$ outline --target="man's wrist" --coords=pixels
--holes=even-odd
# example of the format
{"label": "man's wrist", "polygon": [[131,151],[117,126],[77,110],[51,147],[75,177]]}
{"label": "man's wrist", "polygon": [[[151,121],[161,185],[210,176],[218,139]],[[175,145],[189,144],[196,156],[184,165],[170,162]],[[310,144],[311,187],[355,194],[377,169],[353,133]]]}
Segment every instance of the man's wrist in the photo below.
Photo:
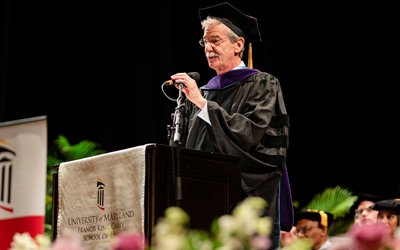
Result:
{"label": "man's wrist", "polygon": [[207,102],[208,101],[204,98],[200,100],[195,103],[196,105],[197,106],[201,109],[203,109]]}

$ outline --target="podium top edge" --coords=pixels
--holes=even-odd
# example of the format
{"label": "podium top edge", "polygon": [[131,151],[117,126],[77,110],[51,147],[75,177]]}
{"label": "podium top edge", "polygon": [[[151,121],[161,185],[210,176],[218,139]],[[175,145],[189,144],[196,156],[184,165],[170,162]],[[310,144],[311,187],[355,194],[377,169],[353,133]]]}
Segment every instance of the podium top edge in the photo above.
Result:
{"label": "podium top edge", "polygon": [[0,123],[0,127],[3,127],[13,125],[19,124],[32,122],[44,120],[47,120],[47,116],[40,116],[36,117],[28,118],[16,120],[11,121],[3,122]]}
{"label": "podium top edge", "polygon": [[[206,151],[193,149],[182,147],[180,147],[180,151],[183,152],[189,152],[197,155],[201,155],[205,156],[212,155],[217,156],[215,157],[229,158],[233,160],[240,161],[241,157],[235,155],[231,155],[220,153]],[[165,144],[154,143],[156,144],[147,145],[149,146],[145,149],[159,149],[164,151],[166,150],[170,151],[172,147],[175,151],[176,146],[164,145]]]}
{"label": "podium top edge", "polygon": [[[206,157],[213,155],[213,157],[218,157],[215,159],[222,159],[230,161],[239,163],[241,161],[241,157],[233,155],[229,155],[221,153],[210,152],[206,151],[191,149],[185,148],[183,147],[180,149],[182,154],[189,153],[193,155],[201,156]],[[163,144],[155,143],[148,143],[150,144],[146,144],[146,151],[149,152],[166,152],[171,153],[171,148],[173,148],[176,154],[175,146],[171,146]],[[58,170],[61,164],[62,163],[54,165],[53,164],[52,168]],[[113,152],[109,152],[107,153],[111,153]]]}

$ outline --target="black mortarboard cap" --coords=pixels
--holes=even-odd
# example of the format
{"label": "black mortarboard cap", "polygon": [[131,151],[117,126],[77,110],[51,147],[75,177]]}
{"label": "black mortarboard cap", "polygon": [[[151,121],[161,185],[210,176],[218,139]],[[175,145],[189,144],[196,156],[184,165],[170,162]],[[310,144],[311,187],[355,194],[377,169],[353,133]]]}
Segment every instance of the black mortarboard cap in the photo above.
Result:
{"label": "black mortarboard cap", "polygon": [[355,211],[358,207],[361,202],[365,201],[369,201],[374,203],[376,202],[384,199],[384,197],[380,195],[376,195],[367,193],[360,193],[358,196],[357,200],[355,201],[350,210],[350,211],[353,215]]}
{"label": "black mortarboard cap", "polygon": [[257,42],[261,41],[261,36],[259,31],[257,19],[253,17],[244,14],[240,11],[228,3],[226,2],[217,5],[205,8],[199,9],[200,22],[209,16],[217,18],[221,22],[231,29],[234,33],[241,37],[245,38],[246,42],[251,43]]}
{"label": "black mortarboard cap", "polygon": [[309,210],[305,211],[302,211],[295,213],[294,218],[294,226],[296,226],[296,224],[299,220],[304,219],[313,220],[311,221],[316,221],[320,222],[321,225],[329,227],[331,224],[333,220],[333,214],[327,212],[316,210]]}
{"label": "black mortarboard cap", "polygon": [[385,210],[391,210],[395,211],[397,215],[400,215],[400,199],[391,199],[387,200],[382,200],[375,203],[374,205],[370,206],[371,209],[378,210],[378,211]]}

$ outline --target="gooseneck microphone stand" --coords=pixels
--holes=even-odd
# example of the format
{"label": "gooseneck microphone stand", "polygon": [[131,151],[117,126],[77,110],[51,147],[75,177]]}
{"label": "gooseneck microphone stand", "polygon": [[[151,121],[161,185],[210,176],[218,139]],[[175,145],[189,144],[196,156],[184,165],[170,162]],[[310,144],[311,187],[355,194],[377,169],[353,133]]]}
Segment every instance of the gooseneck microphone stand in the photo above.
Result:
{"label": "gooseneck microphone stand", "polygon": [[[184,123],[184,119],[182,115],[186,107],[182,102],[183,99],[182,92],[183,87],[187,87],[182,83],[177,83],[170,80],[162,83],[161,89],[164,94],[168,99],[172,101],[176,101],[177,105],[175,112],[173,116],[173,127],[167,125],[168,136],[167,136],[171,143],[171,135],[173,134],[172,146],[175,144],[177,149],[176,155],[177,157],[177,162],[176,173],[174,181],[175,187],[175,194],[176,206],[181,207],[182,201],[182,188],[181,177],[180,154],[180,150],[182,142],[182,137]],[[170,98],[164,91],[164,86],[170,86],[173,85],[177,85],[179,90],[179,95],[177,99]],[[200,77],[199,73],[195,72],[190,72],[186,74],[197,82],[199,81]],[[171,152],[172,158],[172,164],[174,165],[174,158],[173,147],[171,147],[172,153]],[[173,167],[173,172],[175,168]]]}
{"label": "gooseneck microphone stand", "polygon": [[180,82],[178,85],[179,90],[179,94],[177,100],[177,106],[175,110],[174,121],[175,131],[173,140],[177,147],[177,160],[176,175],[175,190],[175,194],[176,206],[181,207],[182,199],[182,187],[180,171],[180,149],[181,145],[182,123],[182,114],[181,110],[182,106],[182,100],[183,98],[182,93],[182,89],[184,85]]}
{"label": "gooseneck microphone stand", "polygon": [[[170,143],[172,152],[172,159],[173,171],[175,190],[175,199],[177,207],[181,207],[182,203],[182,192],[181,173],[180,158],[181,138],[183,126],[182,109],[186,108],[182,103],[183,98],[182,94],[182,90],[184,86],[182,83],[177,84],[179,89],[179,95],[177,99],[170,98],[164,91],[164,86],[169,86],[169,84],[164,83],[161,87],[162,91],[167,98],[172,101],[176,101],[177,105],[175,109],[175,113],[173,115],[173,126],[167,125],[168,136],[167,137],[172,143]],[[175,174],[174,161],[174,155],[173,148],[174,144],[176,145],[176,156],[177,160],[176,165],[176,172]],[[172,141],[171,138],[172,134],[173,136]]]}

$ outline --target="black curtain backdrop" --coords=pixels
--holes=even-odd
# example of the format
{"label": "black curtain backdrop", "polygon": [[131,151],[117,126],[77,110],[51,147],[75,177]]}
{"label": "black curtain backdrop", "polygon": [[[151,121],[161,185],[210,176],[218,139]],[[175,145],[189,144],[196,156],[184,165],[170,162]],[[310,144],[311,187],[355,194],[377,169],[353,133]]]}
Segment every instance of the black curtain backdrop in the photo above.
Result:
{"label": "black curtain backdrop", "polygon": [[[174,73],[198,71],[201,76],[199,85],[203,85],[216,74],[207,64],[204,52],[197,42],[203,35],[198,16],[197,9],[220,3],[213,1],[181,2],[175,1],[109,2],[46,2],[1,0],[0,121],[8,121],[47,114],[49,144],[62,133],[74,144],[86,139],[98,142],[109,152],[150,143],[167,143],[166,125],[171,124],[170,116],[177,104],[166,99],[161,91],[161,84]],[[400,63],[399,46],[400,42],[398,4],[370,3],[361,5],[326,2],[315,4],[300,2],[294,4],[280,1],[235,1],[229,2],[245,13],[258,19],[263,42],[253,45],[254,67],[270,73],[280,79],[288,112],[291,120],[290,144],[287,161],[293,196],[303,206],[317,193],[328,187],[340,185],[354,192],[373,192],[392,199],[398,189],[400,172],[397,164],[399,131],[398,74]],[[177,91],[171,87],[166,92],[176,98]]]}

